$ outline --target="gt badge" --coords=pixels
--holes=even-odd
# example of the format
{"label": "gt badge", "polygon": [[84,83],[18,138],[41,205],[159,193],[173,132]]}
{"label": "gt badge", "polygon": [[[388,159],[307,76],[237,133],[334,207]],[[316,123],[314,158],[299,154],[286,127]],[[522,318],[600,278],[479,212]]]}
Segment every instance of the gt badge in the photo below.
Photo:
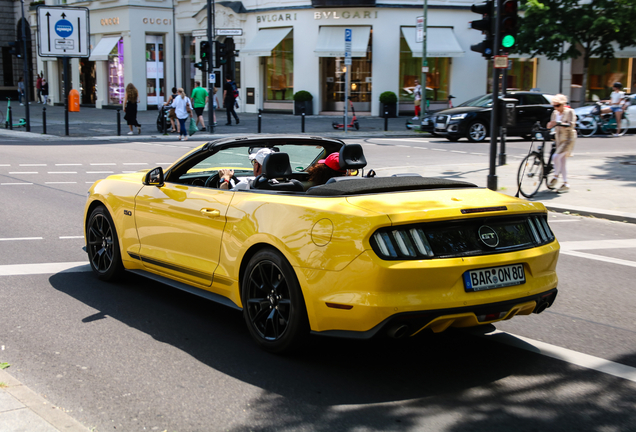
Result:
{"label": "gt badge", "polygon": [[126,210],[124,210],[124,215],[128,216],[132,216],[132,211]]}
{"label": "gt badge", "polygon": [[499,244],[499,239],[497,233],[491,227],[484,225],[479,228],[478,232],[479,238],[486,246],[494,248]]}

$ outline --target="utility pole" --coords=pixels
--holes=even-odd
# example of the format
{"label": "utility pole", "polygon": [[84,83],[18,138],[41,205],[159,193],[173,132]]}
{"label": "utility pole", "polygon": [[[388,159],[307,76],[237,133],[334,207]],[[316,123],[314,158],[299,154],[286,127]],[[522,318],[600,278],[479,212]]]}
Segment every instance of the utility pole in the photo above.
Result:
{"label": "utility pole", "polygon": [[[26,32],[26,28],[28,23],[25,18],[24,13],[24,0],[21,0],[21,14],[22,18],[21,25],[22,32],[23,56],[23,80],[25,91],[25,95],[26,123],[26,131],[30,133],[30,109],[29,105],[30,97],[30,87],[31,83],[29,71],[29,63],[28,58],[29,58],[27,50],[28,46]],[[29,37],[30,35],[30,28],[29,30]]]}
{"label": "utility pole", "polygon": [[213,59],[213,51],[215,36],[215,0],[207,0],[207,30],[208,50],[207,57],[209,66],[204,74],[205,81],[206,79],[209,98],[208,107],[208,127],[210,132],[215,132],[214,119],[214,89],[215,83],[211,83],[210,75],[214,73],[213,66],[216,66],[216,59]]}
{"label": "utility pole", "polygon": [[420,84],[422,88],[422,100],[421,98],[422,118],[426,112],[427,113],[427,78],[428,69],[427,54],[427,0],[423,0],[423,30],[422,53],[422,67],[421,80]]}

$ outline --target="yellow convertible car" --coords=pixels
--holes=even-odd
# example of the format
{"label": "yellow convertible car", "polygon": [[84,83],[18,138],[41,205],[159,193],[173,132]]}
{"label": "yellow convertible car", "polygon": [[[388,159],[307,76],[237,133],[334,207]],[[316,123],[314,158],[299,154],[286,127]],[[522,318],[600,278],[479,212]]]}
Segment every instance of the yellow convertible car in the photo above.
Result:
{"label": "yellow convertible car", "polygon": [[[471,327],[541,312],[553,303],[557,294],[556,266],[560,247],[547,222],[547,212],[543,204],[521,200],[467,183],[408,174],[380,177],[363,176],[366,162],[361,146],[334,139],[283,136],[224,139],[201,145],[164,170],[160,167],[140,172],[114,175],[96,182],[90,189],[85,211],[86,248],[94,274],[107,281],[129,271],[241,310],[251,335],[262,348],[275,353],[296,348],[310,333],[352,338],[369,338],[382,334],[397,338],[413,336],[422,331],[442,332],[449,327]],[[341,173],[357,174],[332,178],[324,184],[312,183],[309,171],[335,152]],[[260,149],[268,149],[257,178],[251,163]],[[233,169],[231,183],[223,188],[219,170]]]}

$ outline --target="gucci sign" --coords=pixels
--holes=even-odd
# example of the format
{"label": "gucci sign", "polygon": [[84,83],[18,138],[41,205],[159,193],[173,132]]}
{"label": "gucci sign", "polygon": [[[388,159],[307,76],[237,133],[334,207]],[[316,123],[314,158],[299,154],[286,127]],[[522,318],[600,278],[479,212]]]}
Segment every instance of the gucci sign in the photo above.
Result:
{"label": "gucci sign", "polygon": [[151,18],[143,18],[143,23],[146,24],[156,24],[171,25],[171,19]]}
{"label": "gucci sign", "polygon": [[113,18],[101,19],[100,22],[102,26],[113,25],[118,25],[119,23],[119,17],[115,17]]}

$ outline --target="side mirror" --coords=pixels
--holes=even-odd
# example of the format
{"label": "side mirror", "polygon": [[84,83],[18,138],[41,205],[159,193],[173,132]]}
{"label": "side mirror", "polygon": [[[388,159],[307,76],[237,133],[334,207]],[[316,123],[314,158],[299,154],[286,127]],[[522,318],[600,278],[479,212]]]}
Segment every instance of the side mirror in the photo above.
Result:
{"label": "side mirror", "polygon": [[160,187],[164,185],[164,175],[162,167],[156,167],[148,172],[145,177],[143,184],[146,185],[156,186]]}

